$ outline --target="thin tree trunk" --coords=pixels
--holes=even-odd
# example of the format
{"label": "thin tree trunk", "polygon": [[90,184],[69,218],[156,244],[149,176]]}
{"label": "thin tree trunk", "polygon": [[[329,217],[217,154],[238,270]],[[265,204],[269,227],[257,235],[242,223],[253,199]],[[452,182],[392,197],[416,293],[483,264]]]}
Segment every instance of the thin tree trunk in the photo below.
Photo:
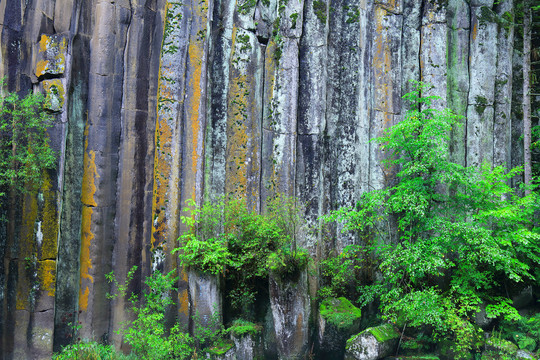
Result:
{"label": "thin tree trunk", "polygon": [[[530,87],[531,52],[531,7],[530,0],[524,0],[524,36],[523,41],[524,45],[523,52],[523,109],[524,143],[524,181],[526,186],[531,185],[532,181],[531,148],[531,110]],[[530,194],[531,190],[526,187],[525,194],[526,195]]]}

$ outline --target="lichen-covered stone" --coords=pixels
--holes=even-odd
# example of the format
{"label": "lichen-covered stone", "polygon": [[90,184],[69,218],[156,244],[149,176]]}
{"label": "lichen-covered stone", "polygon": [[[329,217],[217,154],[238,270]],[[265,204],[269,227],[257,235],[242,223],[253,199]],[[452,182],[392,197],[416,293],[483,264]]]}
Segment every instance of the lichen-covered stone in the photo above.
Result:
{"label": "lichen-covered stone", "polygon": [[390,324],[386,324],[376,327],[369,328],[354,336],[347,340],[346,346],[345,359],[348,360],[374,360],[383,358],[395,352],[400,336],[399,332]]}
{"label": "lichen-covered stone", "polygon": [[500,338],[490,337],[486,342],[485,346],[485,350],[482,354],[482,359],[497,359],[501,356],[507,356],[514,357],[517,355],[518,347],[511,342]]}
{"label": "lichen-covered stone", "polygon": [[45,104],[46,108],[52,111],[57,112],[62,111],[64,106],[65,96],[65,92],[63,84],[60,79],[54,79],[50,80],[45,80],[42,82],[43,88],[46,94],[46,100]]}
{"label": "lichen-covered stone", "polygon": [[54,34],[52,35],[42,34],[37,45],[38,49],[37,54],[37,58],[35,68],[35,74],[38,78],[47,75],[55,76],[62,75],[66,69],[67,37],[62,34]]}

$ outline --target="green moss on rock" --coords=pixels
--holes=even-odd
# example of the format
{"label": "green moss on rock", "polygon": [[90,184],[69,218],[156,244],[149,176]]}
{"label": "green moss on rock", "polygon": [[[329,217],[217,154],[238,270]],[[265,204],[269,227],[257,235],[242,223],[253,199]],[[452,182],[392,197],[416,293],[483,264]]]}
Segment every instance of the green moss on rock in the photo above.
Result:
{"label": "green moss on rock", "polygon": [[224,355],[226,353],[234,346],[233,342],[229,340],[222,340],[207,350],[207,353],[211,355],[218,356]]}
{"label": "green moss on rock", "polygon": [[369,331],[379,342],[384,342],[390,340],[395,339],[400,337],[400,335],[396,329],[390,324],[385,324],[380,326],[366,329],[365,331]]}
{"label": "green moss on rock", "polygon": [[338,298],[328,298],[323,301],[320,306],[320,315],[329,323],[341,330],[350,330],[357,324],[361,317],[361,310],[356,307],[347,299],[343,297]]}
{"label": "green moss on rock", "polygon": [[241,337],[247,335],[256,335],[260,333],[263,328],[259,325],[242,319],[238,319],[234,321],[232,325],[227,331],[231,334],[236,337]]}

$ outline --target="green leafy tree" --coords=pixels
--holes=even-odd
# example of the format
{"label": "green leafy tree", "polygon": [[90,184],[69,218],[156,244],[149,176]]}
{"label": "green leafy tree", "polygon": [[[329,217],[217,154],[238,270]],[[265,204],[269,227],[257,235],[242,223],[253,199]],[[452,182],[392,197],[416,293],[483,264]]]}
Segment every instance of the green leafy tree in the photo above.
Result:
{"label": "green leafy tree", "polygon": [[[448,109],[439,111],[431,108],[431,103],[436,97],[421,97],[426,85],[417,82],[416,90],[403,97],[411,102],[411,110],[407,112],[403,121],[392,127],[382,137],[375,139],[389,155],[384,165],[398,170],[395,185],[385,189],[364,193],[355,209],[341,209],[328,216],[327,220],[345,222],[345,230],[371,234],[375,248],[374,253],[381,276],[371,284],[362,287],[360,301],[365,304],[375,299],[380,300],[382,314],[389,320],[413,327],[426,327],[432,330],[434,339],[453,338],[459,351],[468,352],[473,350],[480,331],[471,320],[482,304],[486,305],[487,315],[492,318],[518,319],[519,315],[508,296],[507,288],[518,289],[537,281],[533,272],[540,262],[540,233],[533,223],[534,211],[538,210],[540,203],[535,191],[522,198],[508,184],[510,178],[521,172],[521,168],[509,170],[484,164],[479,168],[464,167],[449,160],[448,151],[450,130],[457,125],[457,116]],[[390,218],[397,221],[398,243],[388,243]]]}
{"label": "green leafy tree", "polygon": [[54,168],[56,159],[54,153],[50,147],[47,129],[52,126],[53,118],[43,107],[46,98],[41,94],[29,94],[22,99],[15,93],[8,93],[0,98],[0,197],[4,196],[9,189],[21,194],[30,189],[34,189],[40,185],[42,170]]}

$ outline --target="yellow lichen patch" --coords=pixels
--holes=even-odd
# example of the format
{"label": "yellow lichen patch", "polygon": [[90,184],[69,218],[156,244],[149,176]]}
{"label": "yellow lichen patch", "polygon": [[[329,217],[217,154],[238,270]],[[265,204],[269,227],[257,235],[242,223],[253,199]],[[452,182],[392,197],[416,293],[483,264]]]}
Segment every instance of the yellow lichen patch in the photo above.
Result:
{"label": "yellow lichen patch", "polygon": [[48,172],[44,170],[43,177],[43,182],[41,190],[42,192],[44,201],[42,217],[42,226],[41,226],[43,237],[43,241],[41,245],[41,259],[56,259],[57,253],[58,218],[58,215],[56,205],[56,193],[52,188],[50,176]]}
{"label": "yellow lichen patch", "polygon": [[79,294],[79,309],[83,311],[86,311],[88,307],[89,292],[89,288],[87,286],[83,292],[82,288],[81,287]]}
{"label": "yellow lichen patch", "polygon": [[205,86],[201,82],[201,66],[203,55],[203,48],[199,43],[191,42],[188,50],[188,54],[190,61],[190,66],[193,72],[189,84],[190,90],[189,88],[188,94],[192,95],[188,98],[187,108],[190,113],[189,118],[191,130],[191,134],[187,134],[191,139],[191,168],[192,174],[196,174],[199,160],[198,149],[203,147],[199,144],[199,141],[203,141],[203,137],[199,138],[199,133],[201,125],[198,118],[199,116],[201,101],[201,86]]}
{"label": "yellow lichen patch", "polygon": [[19,255],[21,259],[31,256],[34,256],[35,252],[34,239],[34,231],[38,213],[37,194],[33,192],[31,193],[25,194],[23,202],[23,208],[21,229],[19,243]]}
{"label": "yellow lichen patch", "polygon": [[81,200],[84,205],[91,206],[97,206],[94,196],[96,189],[95,181],[99,176],[95,162],[95,153],[92,149],[91,151],[85,151],[84,155],[83,164],[84,171],[83,176],[82,185]]}
{"label": "yellow lichen patch", "polygon": [[245,89],[247,78],[244,74],[232,79],[229,90],[229,107],[227,125],[227,136],[228,142],[226,178],[226,193],[238,196],[245,196],[245,190],[247,185],[246,160],[248,137],[245,121],[246,102]]}
{"label": "yellow lichen patch", "polygon": [[270,103],[273,96],[274,91],[275,83],[276,63],[274,54],[277,49],[277,45],[273,38],[269,42],[267,48],[265,58],[265,80],[270,84],[267,89],[267,93],[265,95],[265,100],[264,98],[265,103]]}
{"label": "yellow lichen patch", "polygon": [[40,284],[40,289],[47,292],[48,296],[52,297],[55,295],[56,279],[56,262],[52,260],[45,260],[39,262],[38,271],[38,277]]}
{"label": "yellow lichen patch", "polygon": [[178,311],[180,315],[188,316],[189,314],[189,295],[187,290],[183,290],[178,292]]}
{"label": "yellow lichen patch", "polygon": [[49,62],[46,60],[39,60],[36,65],[36,76],[39,77],[45,74],[49,67]]}
{"label": "yellow lichen patch", "polygon": [[391,63],[391,49],[388,38],[388,32],[383,25],[384,18],[387,14],[387,11],[380,7],[376,7],[375,14],[376,31],[375,40],[375,53],[373,59],[374,76],[375,86],[375,108],[381,110],[391,112],[393,108],[392,97],[392,91],[393,87],[391,73],[392,64]]}
{"label": "yellow lichen patch", "polygon": [[50,110],[55,111],[59,111],[63,108],[64,104],[65,94],[64,87],[60,79],[53,79],[49,80],[45,80],[42,82],[43,88],[46,93],[45,107]]}
{"label": "yellow lichen patch", "polygon": [[41,52],[45,52],[48,48],[51,41],[50,37],[44,34],[42,34],[40,38],[39,45],[39,51]]}
{"label": "yellow lichen patch", "polygon": [[151,239],[152,249],[163,241],[163,233],[165,230],[165,212],[168,196],[167,192],[168,188],[167,186],[171,171],[171,162],[166,155],[170,151],[172,142],[172,131],[166,120],[158,116],[155,135],[156,149],[154,163],[154,176],[153,193],[152,216],[152,237]]}
{"label": "yellow lichen patch", "polygon": [[91,230],[91,218],[93,213],[93,209],[87,206],[83,206],[82,212],[81,231],[81,239],[80,262],[80,270],[81,286],[84,279],[90,280],[93,284],[94,279],[90,274],[90,270],[92,267],[92,263],[90,255],[90,249],[91,243],[94,238],[94,235]]}
{"label": "yellow lichen patch", "polygon": [[473,41],[475,41],[478,33],[478,23],[476,20],[474,24],[471,32]]}

